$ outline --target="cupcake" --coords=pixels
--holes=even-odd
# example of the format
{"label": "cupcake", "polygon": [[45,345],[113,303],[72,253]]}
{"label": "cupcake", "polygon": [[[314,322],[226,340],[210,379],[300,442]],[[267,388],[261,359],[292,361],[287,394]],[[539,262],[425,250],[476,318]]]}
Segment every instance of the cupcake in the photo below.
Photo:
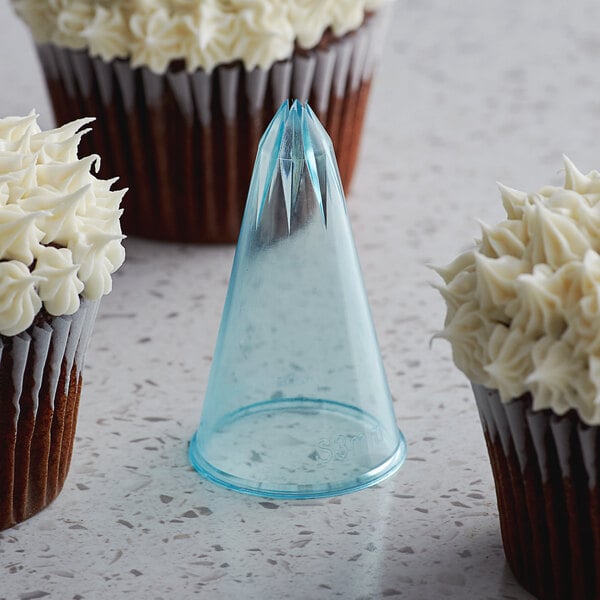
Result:
{"label": "cupcake", "polygon": [[495,482],[505,556],[518,582],[540,599],[600,598],[600,172],[594,171],[584,176],[565,158],[565,187],[546,186],[534,195],[500,187],[507,218],[493,227],[482,226],[481,241],[440,272],[446,284],[439,288],[448,306],[443,337],[451,342],[455,364],[470,378],[482,423]]}
{"label": "cupcake", "polygon": [[103,176],[119,175],[130,188],[123,222],[124,232],[156,239],[190,242],[233,242],[237,239],[258,141],[279,105],[288,97],[310,102],[333,139],[343,183],[348,188],[354,169],[375,61],[379,54],[387,0],[60,0],[13,0],[14,7],[33,32],[58,124],[86,116],[97,116],[98,123],[85,148],[103,156]]}
{"label": "cupcake", "polygon": [[65,481],[72,453],[85,354],[100,299],[111,290],[111,275],[124,261],[118,206],[125,191],[110,191],[114,181],[99,180],[89,171],[99,166],[99,156],[78,159],[77,148],[89,119],[76,121],[57,129],[41,132],[35,114],[0,119],[0,448],[0,531],[24,520],[46,507],[58,494]]}

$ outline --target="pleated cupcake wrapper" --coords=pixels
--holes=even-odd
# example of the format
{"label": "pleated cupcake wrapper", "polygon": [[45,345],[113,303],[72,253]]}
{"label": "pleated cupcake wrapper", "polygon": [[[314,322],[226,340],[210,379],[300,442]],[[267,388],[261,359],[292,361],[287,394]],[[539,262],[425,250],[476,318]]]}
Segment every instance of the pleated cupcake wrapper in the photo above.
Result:
{"label": "pleated cupcake wrapper", "polygon": [[49,504],[59,493],[65,481],[72,454],[79,398],[81,389],[81,373],[89,340],[100,301],[83,301],[78,311],[73,315],[53,318],[49,321],[11,338],[0,338],[0,449],[0,531],[33,515]]}
{"label": "pleated cupcake wrapper", "polygon": [[501,402],[497,391],[472,384],[489,452],[496,488],[503,543],[508,562],[515,576],[526,589],[541,599],[600,598],[600,516],[600,492],[598,488],[600,461],[600,438],[598,428],[585,425],[573,411],[560,417],[550,410],[532,411],[530,397],[514,400],[507,404]]}
{"label": "pleated cupcake wrapper", "polygon": [[291,59],[274,64],[270,69],[246,71],[240,63],[217,67],[212,73],[169,70],[160,76],[145,67],[132,70],[128,60],[115,60],[108,63],[99,58],[91,58],[86,51],[75,51],[42,44],[38,49],[58,124],[83,116],[98,116],[93,132],[82,140],[82,151],[102,156],[102,177],[120,176],[122,183],[131,188],[124,201],[123,226],[125,233],[166,240],[196,242],[235,242],[238,234],[259,139],[277,109],[287,97],[310,102],[331,135],[337,154],[342,179],[347,189],[355,165],[372,75],[380,52],[387,9],[368,17],[360,29],[329,44],[327,48],[296,52]]}

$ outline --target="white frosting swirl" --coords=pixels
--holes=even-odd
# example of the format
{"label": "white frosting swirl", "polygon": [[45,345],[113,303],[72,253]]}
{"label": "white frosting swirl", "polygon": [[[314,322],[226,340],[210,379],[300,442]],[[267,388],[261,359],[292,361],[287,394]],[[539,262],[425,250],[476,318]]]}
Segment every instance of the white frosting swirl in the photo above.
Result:
{"label": "white frosting swirl", "polygon": [[26,329],[32,323],[35,316],[40,310],[42,303],[36,290],[37,277],[31,275],[30,271],[23,263],[16,261],[0,262],[0,280],[1,284],[0,301],[0,333],[9,336],[15,335]]}
{"label": "white frosting swirl", "polygon": [[84,289],[84,284],[78,277],[79,266],[74,263],[71,250],[64,248],[44,247],[37,256],[36,263],[33,275],[40,277],[38,288],[38,293],[48,313],[56,316],[73,314],[79,307],[79,295]]}
{"label": "white frosting swirl", "polygon": [[71,314],[79,308],[80,296],[95,300],[112,289],[111,275],[122,263],[125,257],[119,220],[121,213],[119,205],[125,191],[114,191],[110,189],[115,180],[107,181],[98,179],[90,172],[100,164],[97,155],[78,159],[77,148],[82,135],[90,129],[81,129],[93,119],[82,119],[43,133],[37,124],[36,114],[25,117],[8,117],[0,120],[0,334],[9,336],[18,334],[28,328],[43,305],[49,314],[57,316]]}
{"label": "white frosting swirl", "polygon": [[508,219],[491,228],[482,224],[482,238],[474,249],[462,255],[447,267],[437,270],[446,283],[440,290],[447,304],[445,328],[440,336],[451,341],[455,363],[472,381],[499,390],[502,401],[507,402],[528,392],[532,394],[534,409],[550,408],[560,415],[574,408],[587,424],[600,424],[600,172],[593,171],[587,175],[581,173],[565,158],[565,187],[546,186],[536,194],[528,194],[499,186]]}
{"label": "white frosting swirl", "polygon": [[12,0],[16,11],[28,25],[37,43],[49,43],[75,49],[88,48],[91,55],[109,61],[115,58],[130,58],[133,67],[144,65],[158,73],[163,73],[171,61],[183,58],[189,71],[201,68],[209,72],[217,65],[241,59],[248,71],[258,66],[267,69],[275,62],[292,56],[295,42],[305,49],[314,47],[328,28],[338,37],[360,27],[367,11],[373,11],[389,0],[59,0]]}

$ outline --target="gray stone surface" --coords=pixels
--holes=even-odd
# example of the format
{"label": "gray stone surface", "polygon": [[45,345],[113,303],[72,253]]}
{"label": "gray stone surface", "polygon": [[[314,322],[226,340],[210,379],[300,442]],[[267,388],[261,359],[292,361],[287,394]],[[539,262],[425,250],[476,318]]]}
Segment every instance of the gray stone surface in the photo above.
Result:
{"label": "gray stone surface", "polygon": [[[503,217],[495,181],[532,191],[544,184],[561,182],[563,151],[584,171],[600,167],[600,105],[597,76],[599,3],[581,0],[568,3],[487,1],[399,0],[372,97],[359,171],[352,191],[349,210],[399,422],[409,444],[409,457],[400,472],[382,484],[355,494],[318,501],[270,501],[232,493],[200,479],[187,463],[186,444],[197,426],[233,255],[232,247],[186,247],[129,239],[127,263],[115,278],[114,292],[103,302],[89,354],[73,464],[64,490],[54,504],[35,518],[0,534],[0,598],[21,599],[170,598],[312,598],[435,600],[448,597],[493,600],[530,598],[516,583],[504,562],[491,474],[474,402],[466,380],[453,366],[447,343],[429,341],[443,323],[444,306],[431,284],[438,279],[426,265],[445,263],[479,235],[476,220],[493,221]],[[24,114],[36,106],[45,127],[53,123],[40,72],[28,34],[4,2],[0,4],[0,114]]]}

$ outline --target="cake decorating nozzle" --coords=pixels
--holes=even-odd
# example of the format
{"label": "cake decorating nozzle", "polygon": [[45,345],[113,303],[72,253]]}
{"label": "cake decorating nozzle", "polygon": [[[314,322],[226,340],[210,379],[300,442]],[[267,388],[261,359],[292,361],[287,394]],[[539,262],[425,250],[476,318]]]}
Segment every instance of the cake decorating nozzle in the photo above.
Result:
{"label": "cake decorating nozzle", "polygon": [[283,103],[260,142],[229,285],[200,422],[189,449],[190,462],[204,477],[235,490],[267,497],[308,498],[338,495],[371,486],[395,472],[405,459],[406,443],[397,425],[346,210],[344,196],[331,141],[311,109],[298,103]]}

